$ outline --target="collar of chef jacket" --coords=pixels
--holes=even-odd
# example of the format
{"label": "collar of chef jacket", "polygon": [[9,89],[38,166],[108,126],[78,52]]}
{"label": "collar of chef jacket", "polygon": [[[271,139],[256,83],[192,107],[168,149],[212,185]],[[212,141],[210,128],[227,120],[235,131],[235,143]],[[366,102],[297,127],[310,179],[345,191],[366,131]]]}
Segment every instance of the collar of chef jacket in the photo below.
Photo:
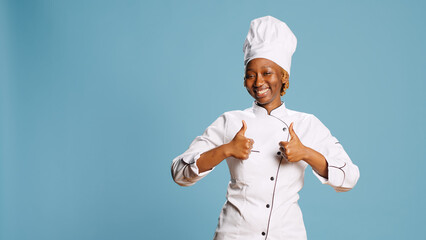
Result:
{"label": "collar of chef jacket", "polygon": [[[281,102],[281,105],[278,107],[272,110],[270,114],[269,115],[271,115],[275,117],[277,117],[281,119],[287,115],[286,107],[284,102]],[[258,105],[256,101],[254,101],[252,106],[253,110],[254,113],[259,116],[266,115],[268,115],[267,110],[263,107]]]}

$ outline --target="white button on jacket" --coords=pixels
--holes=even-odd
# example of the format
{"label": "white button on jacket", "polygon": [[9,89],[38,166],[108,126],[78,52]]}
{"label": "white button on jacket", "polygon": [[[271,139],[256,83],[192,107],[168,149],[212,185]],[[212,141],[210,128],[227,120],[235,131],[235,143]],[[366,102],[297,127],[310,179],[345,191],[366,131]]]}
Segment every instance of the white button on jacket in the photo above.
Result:
{"label": "white button on jacket", "polygon": [[298,193],[303,186],[305,168],[309,165],[303,161],[292,163],[287,161],[279,152],[279,141],[289,141],[288,126],[294,121],[294,129],[303,144],[321,153],[326,159],[328,163],[328,180],[313,172],[322,183],[332,186],[336,191],[341,192],[347,191],[354,187],[359,177],[359,169],[352,162],[337,139],[331,135],[329,130],[314,115],[295,111],[287,109],[284,103],[279,107],[271,111],[270,116],[265,109],[254,103],[252,107],[241,111],[231,111],[223,114],[207,128],[203,134],[195,138],[188,150],[173,160],[172,165],[172,175],[175,182],[182,186],[191,186],[214,169],[199,174],[196,162],[202,153],[231,141],[235,135],[241,128],[242,119],[247,123],[246,137],[254,140],[253,151],[247,160],[241,160],[230,157],[226,159],[231,176],[226,196],[227,200],[222,209],[214,239],[218,240],[233,239],[249,240],[254,239],[307,239],[301,211],[297,202],[299,198]]}

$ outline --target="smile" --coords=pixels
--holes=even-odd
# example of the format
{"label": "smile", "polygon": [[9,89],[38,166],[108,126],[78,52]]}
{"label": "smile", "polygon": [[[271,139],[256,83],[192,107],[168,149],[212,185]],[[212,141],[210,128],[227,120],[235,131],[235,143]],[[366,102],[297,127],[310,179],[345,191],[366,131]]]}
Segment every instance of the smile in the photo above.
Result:
{"label": "smile", "polygon": [[270,90],[268,87],[267,89],[259,90],[261,91],[256,91],[256,95],[259,97],[262,97],[266,95],[266,93]]}

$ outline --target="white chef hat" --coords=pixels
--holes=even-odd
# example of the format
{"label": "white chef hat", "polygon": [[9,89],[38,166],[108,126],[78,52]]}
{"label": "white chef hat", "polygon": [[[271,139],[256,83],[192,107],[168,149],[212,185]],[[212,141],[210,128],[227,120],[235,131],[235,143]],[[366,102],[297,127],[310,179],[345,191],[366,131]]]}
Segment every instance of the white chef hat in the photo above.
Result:
{"label": "white chef hat", "polygon": [[290,74],[291,60],[292,56],[296,49],[297,44],[297,40],[295,36],[288,26],[283,22],[271,16],[266,16],[264,17],[258,18],[251,21],[250,28],[243,47],[244,55],[244,64],[246,68],[249,61],[256,58],[265,58],[271,60],[283,68]]}

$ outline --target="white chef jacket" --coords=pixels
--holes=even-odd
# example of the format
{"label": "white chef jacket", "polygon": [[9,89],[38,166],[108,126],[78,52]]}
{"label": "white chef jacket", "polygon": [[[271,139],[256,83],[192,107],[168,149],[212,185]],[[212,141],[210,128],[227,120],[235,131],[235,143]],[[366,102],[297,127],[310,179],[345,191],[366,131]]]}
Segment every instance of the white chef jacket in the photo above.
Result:
{"label": "white chef jacket", "polygon": [[246,137],[254,140],[253,150],[247,160],[241,160],[231,157],[226,159],[230,173],[230,180],[226,196],[226,201],[222,209],[214,238],[215,240],[236,239],[246,240],[257,239],[307,239],[301,211],[298,205],[299,192],[303,186],[305,169],[308,165],[305,161],[293,162],[288,162],[279,149],[279,141],[286,141],[290,139],[288,127],[294,121],[293,128],[303,144],[321,153],[328,163],[328,179],[323,178],[314,171],[315,176],[324,184],[330,185],[338,192],[347,191],[354,187],[359,177],[359,169],[352,162],[337,139],[331,135],[329,130],[314,115],[295,111],[286,108],[284,103],[268,115],[267,110],[254,102],[252,107],[241,111],[234,111],[226,112],[210,125],[201,136],[196,137],[187,150],[173,160],[171,169],[174,181],[181,186],[189,186],[194,184],[214,169],[200,173],[196,163],[202,153],[231,141],[241,128],[243,119],[247,124]]}

